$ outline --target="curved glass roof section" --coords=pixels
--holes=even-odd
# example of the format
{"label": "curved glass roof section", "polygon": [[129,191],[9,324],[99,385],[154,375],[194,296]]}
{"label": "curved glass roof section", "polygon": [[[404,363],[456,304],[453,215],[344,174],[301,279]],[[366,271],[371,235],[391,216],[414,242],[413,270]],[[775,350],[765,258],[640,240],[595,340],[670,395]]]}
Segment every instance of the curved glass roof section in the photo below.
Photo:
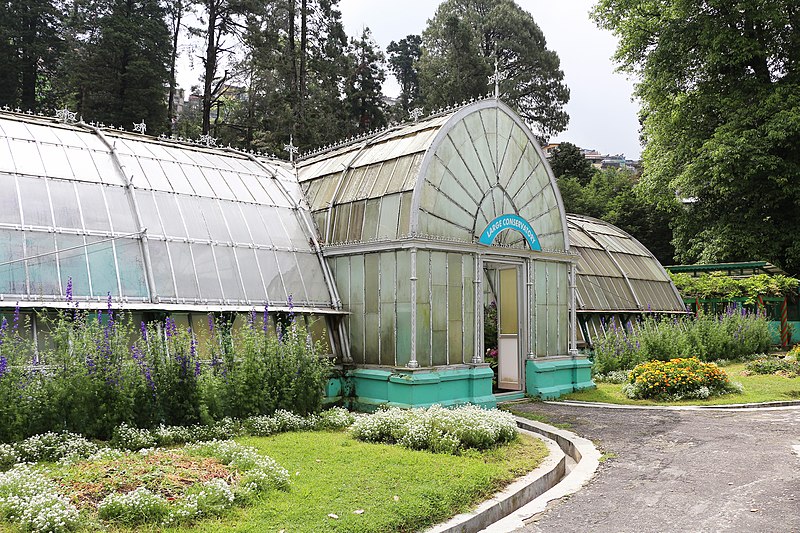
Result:
{"label": "curved glass roof section", "polygon": [[[554,178],[534,137],[513,111],[496,99],[487,99],[444,114],[393,128],[311,156],[298,162],[298,175],[324,242],[333,244],[401,239],[412,236],[426,236],[470,243],[476,242],[489,222],[501,214],[517,214],[530,221],[544,250],[563,252],[569,248],[562,203]],[[496,240],[496,245],[526,248],[525,239],[519,232],[505,231]]]}
{"label": "curved glass roof section", "polygon": [[226,309],[247,308],[268,302],[272,308],[286,308],[290,296],[296,308],[331,309],[334,300],[318,253],[306,203],[291,167],[229,150],[182,145],[112,130],[100,130],[84,125],[65,125],[34,117],[0,114],[0,209],[0,294],[8,301],[63,303],[70,278],[75,300],[104,301],[107,296],[151,308],[171,304]]}
{"label": "curved glass roof section", "polygon": [[572,248],[579,256],[577,275],[578,312],[598,312],[603,313],[630,312],[634,313],[651,312],[670,312],[685,313],[685,307],[677,290],[659,261],[638,241],[622,230],[606,222],[587,216],[568,214],[567,218]]}

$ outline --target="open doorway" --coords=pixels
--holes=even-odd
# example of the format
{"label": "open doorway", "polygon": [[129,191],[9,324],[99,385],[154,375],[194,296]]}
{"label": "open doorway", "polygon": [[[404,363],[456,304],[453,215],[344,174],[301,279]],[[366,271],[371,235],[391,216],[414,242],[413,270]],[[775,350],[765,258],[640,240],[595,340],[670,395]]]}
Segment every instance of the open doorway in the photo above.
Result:
{"label": "open doorway", "polygon": [[522,265],[515,263],[493,262],[484,262],[484,278],[486,282],[484,288],[484,340],[485,358],[495,372],[495,379],[493,383],[493,392],[523,391],[522,369],[522,318],[523,314],[521,305],[522,283],[521,277]]}

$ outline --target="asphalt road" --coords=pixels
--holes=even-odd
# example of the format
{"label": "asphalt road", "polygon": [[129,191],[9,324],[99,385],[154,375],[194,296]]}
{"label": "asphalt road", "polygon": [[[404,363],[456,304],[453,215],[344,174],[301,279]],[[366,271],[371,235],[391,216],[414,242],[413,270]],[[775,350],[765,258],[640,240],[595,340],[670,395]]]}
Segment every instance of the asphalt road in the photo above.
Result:
{"label": "asphalt road", "polygon": [[800,407],[789,410],[712,411],[618,410],[532,403],[514,407],[543,414],[553,423],[568,423],[570,430],[593,441],[607,457],[590,483],[576,494],[553,503],[526,528],[526,532],[717,532],[800,532]]}

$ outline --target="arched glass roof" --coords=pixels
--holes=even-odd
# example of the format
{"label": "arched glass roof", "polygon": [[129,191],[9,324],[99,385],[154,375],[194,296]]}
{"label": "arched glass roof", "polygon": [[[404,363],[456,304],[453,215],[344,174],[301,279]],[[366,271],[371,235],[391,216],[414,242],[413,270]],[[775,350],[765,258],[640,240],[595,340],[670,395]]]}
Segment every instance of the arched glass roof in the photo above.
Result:
{"label": "arched glass roof", "polygon": [[85,125],[67,125],[36,117],[1,114],[0,123],[0,293],[6,301],[63,304],[70,278],[75,300],[104,301],[107,295],[147,308],[203,306],[210,309],[247,308],[267,302],[274,308],[286,308],[290,295],[297,309],[333,309],[336,297],[318,247],[307,207],[292,168],[282,163],[228,150],[181,144]]}
{"label": "arched glass roof", "polygon": [[[496,99],[488,99],[411,124],[404,125],[313,155],[298,162],[298,175],[325,243],[355,243],[399,239],[416,236],[472,243],[477,241],[485,227],[499,215],[516,214],[530,222],[544,250],[562,252],[570,249],[560,194],[539,146],[530,131],[513,111]],[[495,244],[522,248],[526,246],[521,232],[503,231]]]}
{"label": "arched glass roof", "polygon": [[665,312],[685,313],[685,307],[677,290],[659,261],[640,243],[630,235],[609,223],[587,216],[567,214],[567,220],[572,248],[579,256],[577,275],[578,312],[620,313]]}

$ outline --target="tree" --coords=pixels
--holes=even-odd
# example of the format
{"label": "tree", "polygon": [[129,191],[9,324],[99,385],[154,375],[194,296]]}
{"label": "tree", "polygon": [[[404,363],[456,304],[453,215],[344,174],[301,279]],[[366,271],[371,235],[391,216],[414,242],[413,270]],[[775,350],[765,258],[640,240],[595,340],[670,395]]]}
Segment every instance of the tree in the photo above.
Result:
{"label": "tree", "polygon": [[73,73],[69,85],[79,111],[86,119],[118,124],[131,128],[133,123],[143,120],[148,124],[148,134],[163,132],[166,121],[166,91],[168,76],[167,66],[170,47],[170,37],[164,18],[164,9],[157,0],[103,0],[93,7],[101,15],[96,19],[90,18],[86,21],[90,25],[75,32],[86,40],[76,40],[77,56],[71,63]]}
{"label": "tree", "polygon": [[421,56],[421,46],[422,40],[420,36],[411,34],[397,42],[393,41],[387,46],[388,62],[389,68],[401,87],[400,102],[402,108],[407,114],[413,102],[419,97],[419,83],[416,65]]}
{"label": "tree", "polygon": [[365,27],[359,39],[351,39],[349,54],[352,68],[345,91],[354,133],[362,133],[386,125],[383,98],[381,88],[385,78],[384,61],[384,56],[372,38],[370,30]]}
{"label": "tree", "polygon": [[501,95],[532,127],[542,141],[566,128],[569,117],[563,108],[569,99],[569,91],[564,82],[559,59],[555,52],[547,49],[544,35],[529,13],[520,8],[513,0],[446,0],[439,7],[423,33],[422,54],[419,64],[420,90],[427,107],[439,107],[482,96],[493,90],[494,83],[487,81],[497,65],[498,71],[507,78],[500,84]]}
{"label": "tree", "polygon": [[32,111],[42,110],[51,111],[55,103],[52,81],[63,49],[62,28],[60,21],[62,14],[56,4],[51,0],[8,0],[0,4],[0,104]]}
{"label": "tree", "polygon": [[600,0],[593,13],[598,24],[614,32],[620,40],[615,57],[621,69],[639,76],[636,94],[642,104],[640,115],[645,140],[643,186],[649,196],[671,213],[677,259],[683,262],[718,262],[759,259],[771,261],[794,273],[800,271],[800,242],[795,238],[800,229],[800,146],[800,5],[795,0],[765,0],[722,2],[707,0]]}
{"label": "tree", "polygon": [[596,171],[589,160],[585,157],[580,148],[573,144],[568,142],[562,142],[553,150],[549,160],[550,166],[555,176],[559,178],[567,176],[576,178],[581,185],[585,185],[590,182]]}
{"label": "tree", "polygon": [[177,120],[174,103],[177,85],[176,78],[176,71],[179,39],[183,28],[183,16],[192,11],[192,0],[168,0],[165,4],[166,13],[168,18],[172,44],[169,62],[169,89],[167,101],[168,109],[167,114],[168,122],[167,127],[171,132],[176,126]]}

